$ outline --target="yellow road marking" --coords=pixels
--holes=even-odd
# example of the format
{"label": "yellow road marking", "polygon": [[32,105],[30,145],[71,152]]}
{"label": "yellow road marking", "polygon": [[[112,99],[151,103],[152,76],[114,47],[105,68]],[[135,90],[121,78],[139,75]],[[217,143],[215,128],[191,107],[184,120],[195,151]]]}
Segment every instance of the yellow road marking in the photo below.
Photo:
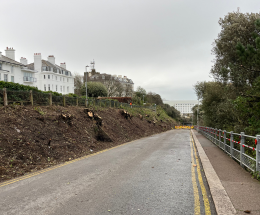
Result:
{"label": "yellow road marking", "polygon": [[195,172],[193,165],[195,164],[194,160],[193,149],[191,140],[190,139],[191,155],[192,163],[191,167],[192,179],[193,188],[194,196],[194,214],[196,215],[200,215],[200,206],[199,193],[197,185],[196,177]]}
{"label": "yellow road marking", "polygon": [[122,146],[133,142],[136,141],[135,139],[134,141],[132,141],[107,149],[101,151],[88,155],[82,157],[60,164],[35,172],[29,174],[4,182],[0,184],[0,187],[6,186],[7,185],[12,184],[19,181],[35,176],[51,170],[53,170],[60,167],[73,163],[77,161],[78,161],[94,156],[110,150],[117,148]]}
{"label": "yellow road marking", "polygon": [[199,160],[198,159],[197,154],[194,143],[193,138],[192,139],[193,147],[195,155],[196,160],[197,168],[198,179],[200,184],[201,189],[204,202],[205,212],[206,215],[211,215],[211,213],[209,201],[207,195],[207,194],[203,181],[201,173],[200,168]]}

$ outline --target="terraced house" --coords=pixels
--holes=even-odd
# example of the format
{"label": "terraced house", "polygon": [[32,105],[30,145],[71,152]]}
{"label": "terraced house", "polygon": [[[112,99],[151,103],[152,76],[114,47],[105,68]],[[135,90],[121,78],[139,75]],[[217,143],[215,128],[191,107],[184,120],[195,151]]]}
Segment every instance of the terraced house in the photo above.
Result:
{"label": "terraced house", "polygon": [[34,62],[29,64],[26,58],[22,57],[18,63],[15,59],[15,49],[7,47],[5,57],[0,51],[0,80],[2,81],[18,83],[20,84],[33,86],[43,91],[53,91],[58,92],[63,94],[74,93],[74,78],[71,72],[66,69],[66,63],[61,63],[60,66],[55,64],[55,57],[52,55],[48,56],[48,60],[43,60],[40,53],[34,53]]}
{"label": "terraced house", "polygon": [[130,79],[125,76],[119,75],[114,75],[103,73],[96,72],[93,68],[91,72],[87,72],[87,70],[84,74],[84,81],[85,83],[87,79],[87,82],[100,82],[104,84],[107,87],[108,91],[108,96],[118,96],[122,97],[127,96],[132,96],[134,89],[134,82]]}
{"label": "terraced house", "polygon": [[34,56],[34,63],[29,64],[28,63],[27,68],[31,70],[35,70],[38,72],[34,75],[37,77],[37,88],[43,91],[53,91],[58,92],[63,94],[74,93],[74,78],[72,74],[69,70],[66,69],[66,63],[61,63],[60,66],[56,65],[55,62],[55,58],[53,55],[49,55],[47,60],[43,60],[41,54],[39,53],[35,53]]}
{"label": "terraced house", "polygon": [[36,88],[37,78],[36,79],[35,76],[36,71],[28,69],[25,64],[26,60],[25,58],[21,58],[21,62],[17,62],[15,59],[15,51],[13,48],[9,48],[7,47],[5,51],[6,56],[5,54],[4,56],[1,51],[0,54],[0,81],[3,81],[17,83],[26,85],[35,86]]}

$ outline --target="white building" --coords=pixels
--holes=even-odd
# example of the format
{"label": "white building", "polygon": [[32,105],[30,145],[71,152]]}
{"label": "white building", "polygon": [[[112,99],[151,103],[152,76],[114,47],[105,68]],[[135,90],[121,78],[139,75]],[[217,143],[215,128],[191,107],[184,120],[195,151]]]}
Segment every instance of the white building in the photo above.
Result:
{"label": "white building", "polygon": [[36,70],[38,72],[35,75],[37,79],[37,88],[43,91],[51,91],[58,92],[63,94],[74,93],[74,78],[69,70],[66,69],[66,63],[61,63],[60,66],[56,65],[55,62],[55,57],[52,55],[48,56],[48,60],[42,60],[41,54],[39,53],[35,53],[34,56],[34,63],[29,64],[28,63],[27,68],[32,70]]}
{"label": "white building", "polygon": [[196,100],[178,100],[168,101],[166,100],[162,102],[165,102],[163,103],[169,104],[169,105],[174,107],[176,110],[180,111],[181,115],[185,114],[189,114],[193,113],[192,110],[193,107],[198,104],[198,101]]}
{"label": "white building", "polygon": [[5,51],[6,55],[4,56],[0,51],[0,81],[12,82],[21,84],[25,85],[36,86],[37,80],[35,76],[36,71],[28,69],[25,64],[26,60],[25,58],[21,58],[20,62],[15,61],[15,51],[13,48],[9,48],[7,47]]}
{"label": "white building", "polygon": [[15,50],[12,48],[8,48],[4,51],[7,53],[5,57],[0,51],[0,81],[4,81],[17,83],[36,87],[40,90],[45,91],[53,91],[64,94],[74,93],[74,78],[69,70],[66,69],[66,63],[61,63],[60,66],[55,64],[55,58],[53,55],[49,55],[48,60],[42,60],[41,54],[39,53],[34,54],[34,63],[28,64],[27,59],[22,57],[19,62],[15,61]]}

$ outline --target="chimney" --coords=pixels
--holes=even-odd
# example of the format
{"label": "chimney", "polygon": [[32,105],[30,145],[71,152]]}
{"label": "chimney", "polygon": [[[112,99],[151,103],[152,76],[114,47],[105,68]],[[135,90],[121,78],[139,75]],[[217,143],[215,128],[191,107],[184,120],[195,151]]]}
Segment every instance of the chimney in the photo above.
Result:
{"label": "chimney", "polygon": [[6,53],[6,57],[11,58],[9,59],[15,60],[15,50],[13,48],[9,48],[7,47],[5,51]]}
{"label": "chimney", "polygon": [[41,53],[35,53],[34,56],[34,70],[38,71],[39,72],[43,71],[42,70],[42,64]]}
{"label": "chimney", "polygon": [[66,68],[66,63],[64,62],[65,63],[60,63],[60,67],[64,68],[65,70]]}
{"label": "chimney", "polygon": [[21,56],[20,63],[21,63],[25,65],[29,64],[28,63],[27,59],[22,57]]}
{"label": "chimney", "polygon": [[48,57],[48,61],[54,65],[55,65],[55,57],[53,55],[49,55]]}

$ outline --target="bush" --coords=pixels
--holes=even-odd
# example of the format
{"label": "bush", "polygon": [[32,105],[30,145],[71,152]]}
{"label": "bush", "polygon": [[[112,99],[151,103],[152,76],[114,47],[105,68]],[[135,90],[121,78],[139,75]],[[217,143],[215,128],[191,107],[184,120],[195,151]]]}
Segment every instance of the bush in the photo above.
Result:
{"label": "bush", "polygon": [[[106,88],[102,83],[98,82],[88,82],[87,87],[88,98],[89,97],[103,97],[107,96],[108,93]],[[86,95],[86,88],[84,85],[81,90],[81,94],[82,96]]]}
{"label": "bush", "polygon": [[31,90],[39,92],[41,92],[37,87],[27,86],[28,85],[23,85],[16,83],[1,81],[0,82],[0,89],[3,88],[7,88],[7,90],[12,90],[19,91],[19,90],[23,91],[27,91]]}

